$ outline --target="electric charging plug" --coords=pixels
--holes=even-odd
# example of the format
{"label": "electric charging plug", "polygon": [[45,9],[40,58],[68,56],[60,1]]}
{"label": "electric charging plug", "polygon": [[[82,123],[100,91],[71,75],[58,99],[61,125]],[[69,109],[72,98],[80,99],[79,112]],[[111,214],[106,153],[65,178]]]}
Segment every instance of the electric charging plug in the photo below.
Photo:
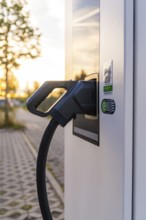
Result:
{"label": "electric charging plug", "polygon": [[[88,81],[58,81],[46,82],[29,98],[27,102],[27,106],[30,112],[37,115],[44,117],[50,115],[61,125],[64,126],[73,118],[74,118],[76,114],[81,114],[96,115],[96,80],[92,80]],[[67,89],[67,92],[46,112],[42,112],[37,109],[37,108],[41,103],[52,91],[52,90],[56,88],[63,88]]]}

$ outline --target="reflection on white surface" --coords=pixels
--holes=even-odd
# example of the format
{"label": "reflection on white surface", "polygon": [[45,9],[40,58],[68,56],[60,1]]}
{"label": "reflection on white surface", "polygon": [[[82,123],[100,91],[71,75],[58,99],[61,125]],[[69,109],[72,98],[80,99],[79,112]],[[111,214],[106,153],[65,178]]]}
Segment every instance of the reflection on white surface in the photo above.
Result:
{"label": "reflection on white surface", "polygon": [[89,18],[94,16],[95,15],[99,14],[100,10],[99,8],[96,9],[92,11],[87,12],[89,13],[84,14],[80,12],[81,13],[80,17],[78,14],[79,17],[73,20],[74,24],[75,23],[81,22]]}
{"label": "reflection on white surface", "polygon": [[91,73],[98,72],[99,74],[99,41],[100,19],[100,14],[99,1],[95,0],[91,0],[90,5],[88,1],[80,0],[76,0],[74,4],[73,17],[73,70],[73,76],[80,75],[83,70],[87,75]]}
{"label": "reflection on white surface", "polygon": [[88,22],[84,23],[77,23],[73,24],[73,27],[100,27],[98,26],[100,25],[95,22]]}

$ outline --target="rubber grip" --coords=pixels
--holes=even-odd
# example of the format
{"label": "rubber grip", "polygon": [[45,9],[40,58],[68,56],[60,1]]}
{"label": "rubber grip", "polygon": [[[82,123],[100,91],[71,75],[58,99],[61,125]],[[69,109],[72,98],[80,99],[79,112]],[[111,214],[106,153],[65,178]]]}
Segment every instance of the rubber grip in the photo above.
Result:
{"label": "rubber grip", "polygon": [[38,108],[38,107],[49,94],[56,88],[66,88],[64,89],[68,90],[73,86],[76,81],[47,81],[34,93],[33,94],[27,101],[27,107],[30,112],[34,114],[38,115],[42,117],[46,117],[49,113],[50,112],[42,112],[36,109]]}

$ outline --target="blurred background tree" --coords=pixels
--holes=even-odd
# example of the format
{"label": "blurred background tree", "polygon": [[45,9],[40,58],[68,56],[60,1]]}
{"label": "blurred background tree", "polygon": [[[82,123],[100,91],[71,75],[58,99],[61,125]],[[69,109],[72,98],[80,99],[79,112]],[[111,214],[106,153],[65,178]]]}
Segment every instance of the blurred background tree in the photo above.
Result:
{"label": "blurred background tree", "polygon": [[14,77],[13,73],[14,69],[18,68],[22,64],[22,60],[29,59],[34,59],[40,56],[41,52],[40,39],[41,35],[39,29],[33,26],[30,17],[30,13],[28,7],[27,0],[0,0],[0,67],[4,73],[5,85],[5,125],[7,126],[9,123],[9,119],[8,110],[9,112],[8,103],[8,95],[11,90],[17,87],[18,83],[12,86],[12,82],[11,77]]}
{"label": "blurred background tree", "polygon": [[75,75],[75,80],[84,80],[87,75],[87,73],[82,69],[80,73]]}
{"label": "blurred background tree", "polygon": [[[16,77],[13,73],[14,72],[10,72],[9,70],[8,85],[8,93],[10,98],[16,97],[15,96],[15,94],[17,90],[19,83]],[[4,74],[1,78],[0,76],[0,95],[1,97],[5,97],[6,83],[5,77]]]}
{"label": "blurred background tree", "polygon": [[38,81],[34,81],[32,86],[30,88],[30,86],[28,83],[26,86],[25,92],[27,96],[26,98],[28,98],[40,87],[40,83]]}

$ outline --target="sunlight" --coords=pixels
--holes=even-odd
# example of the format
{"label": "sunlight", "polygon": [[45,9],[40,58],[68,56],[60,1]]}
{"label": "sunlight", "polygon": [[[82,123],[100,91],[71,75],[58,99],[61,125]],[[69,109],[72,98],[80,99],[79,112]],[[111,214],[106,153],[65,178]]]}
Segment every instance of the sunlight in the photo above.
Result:
{"label": "sunlight", "polygon": [[[36,2],[37,1],[29,0],[29,6],[31,11],[32,19],[32,23],[39,27],[42,33],[42,56],[34,60],[29,60],[25,61],[19,69],[15,71],[15,75],[19,81],[19,90],[23,91],[27,87],[32,87],[34,81],[38,81],[41,85],[45,80],[63,80],[65,76],[65,62],[64,39],[64,27],[65,23],[64,12],[64,0],[60,1],[59,8],[58,5],[58,1],[53,1],[51,4],[50,1],[41,0]],[[60,9],[61,6],[61,11]]]}
{"label": "sunlight", "polygon": [[[65,51],[64,47],[65,37],[65,0],[60,0],[59,4],[57,0],[51,2],[47,0],[39,0],[37,1],[31,0],[28,1],[29,4],[24,7],[24,5],[20,6],[20,8],[14,7],[12,12],[7,17],[8,11],[4,6],[3,10],[6,11],[5,19],[10,22],[10,27],[8,30],[6,26],[2,26],[0,29],[1,33],[1,40],[0,44],[1,48],[0,54],[1,58],[0,81],[0,89],[1,91],[0,96],[6,96],[11,95],[11,97],[17,95],[18,98],[23,93],[29,96],[31,92],[35,91],[44,81],[55,80],[63,80],[65,77]],[[4,32],[8,33],[9,38],[5,39]],[[5,81],[5,88],[3,88],[2,81]],[[10,1],[11,5],[13,5],[13,1]],[[24,13],[23,19],[20,18]],[[14,78],[17,83],[16,85],[14,82]],[[21,10],[20,15],[18,12]],[[11,20],[13,22],[11,25]],[[13,78],[11,76],[12,74]]]}
{"label": "sunlight", "polygon": [[47,60],[43,58],[38,58],[40,59],[26,61],[21,67],[19,70],[15,70],[15,75],[19,81],[19,86],[21,89],[21,90],[25,89],[29,84],[30,89],[32,86],[34,81],[38,81],[41,85],[44,81],[49,80],[63,80],[64,78],[64,69],[63,62],[61,62],[61,58],[59,62],[58,60],[58,65],[54,65],[54,62],[47,62]]}

